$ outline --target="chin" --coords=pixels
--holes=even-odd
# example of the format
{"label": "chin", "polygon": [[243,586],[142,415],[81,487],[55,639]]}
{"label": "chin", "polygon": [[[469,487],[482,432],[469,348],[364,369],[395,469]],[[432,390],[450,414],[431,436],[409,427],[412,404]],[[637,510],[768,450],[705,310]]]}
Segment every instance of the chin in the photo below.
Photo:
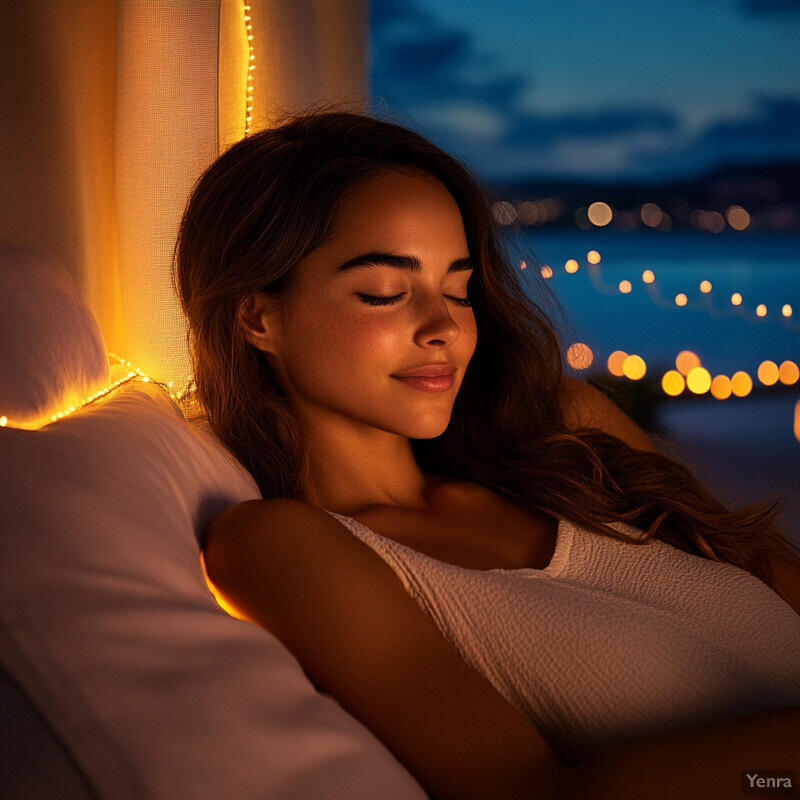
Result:
{"label": "chin", "polygon": [[410,439],[432,439],[442,435],[450,424],[450,413],[445,414],[432,414],[426,417],[418,417],[412,425],[407,425],[407,431],[403,434]]}

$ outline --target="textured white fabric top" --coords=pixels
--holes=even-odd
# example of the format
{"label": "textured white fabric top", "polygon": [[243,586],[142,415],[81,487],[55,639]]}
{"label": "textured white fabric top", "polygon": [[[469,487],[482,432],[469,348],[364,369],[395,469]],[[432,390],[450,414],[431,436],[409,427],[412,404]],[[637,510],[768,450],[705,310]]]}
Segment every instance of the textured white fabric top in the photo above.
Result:
{"label": "textured white fabric top", "polygon": [[[394,569],[406,588],[459,653],[509,701],[531,719],[560,756],[570,764],[619,741],[665,730],[688,727],[800,703],[800,616],[763,582],[741,569],[688,554],[661,541],[635,544],[596,534],[561,519],[553,559],[545,569],[475,570],[444,563],[378,534],[347,516],[332,515]],[[638,533],[635,528],[617,523],[617,530]]]}

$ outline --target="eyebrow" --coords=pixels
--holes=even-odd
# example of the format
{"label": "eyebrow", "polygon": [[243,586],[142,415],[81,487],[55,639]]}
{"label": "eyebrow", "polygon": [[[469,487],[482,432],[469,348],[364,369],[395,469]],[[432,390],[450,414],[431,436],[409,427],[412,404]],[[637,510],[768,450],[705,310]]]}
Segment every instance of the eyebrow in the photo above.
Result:
{"label": "eyebrow", "polygon": [[[421,271],[422,267],[419,258],[412,256],[373,251],[356,256],[348,260],[335,269],[337,274],[357,269],[378,266],[388,266],[393,268],[417,272]],[[470,257],[453,260],[448,268],[447,272],[450,273],[473,270],[473,263]]]}

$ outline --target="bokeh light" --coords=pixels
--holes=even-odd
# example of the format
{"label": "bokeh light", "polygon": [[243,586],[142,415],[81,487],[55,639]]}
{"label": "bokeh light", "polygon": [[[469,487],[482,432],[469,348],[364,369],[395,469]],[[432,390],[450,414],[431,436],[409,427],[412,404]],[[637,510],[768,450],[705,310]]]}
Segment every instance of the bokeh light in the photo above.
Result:
{"label": "bokeh light", "polygon": [[553,276],[553,270],[549,266],[545,265],[541,267],[541,274],[543,278],[548,279]]}
{"label": "bokeh light", "polygon": [[684,376],[688,374],[693,368],[701,366],[701,360],[698,355],[691,351],[685,350],[679,353],[675,360],[676,369]]}
{"label": "bokeh light", "polygon": [[686,384],[688,389],[695,394],[703,394],[709,391],[712,383],[710,373],[703,366],[697,366],[690,370],[686,377]]}
{"label": "bokeh light", "polygon": [[663,212],[657,204],[651,203],[646,203],[642,206],[640,214],[642,222],[649,227],[657,227],[662,222]]}
{"label": "bokeh light", "polygon": [[738,371],[731,377],[731,383],[732,393],[738,397],[746,397],[752,390],[753,383],[749,374],[743,371]]}
{"label": "bokeh light", "polygon": [[735,230],[739,231],[744,230],[749,226],[751,221],[749,213],[743,208],[737,205],[732,205],[726,210],[725,215],[729,226]]}
{"label": "bokeh light", "polygon": [[592,264],[598,264],[601,260],[601,256],[598,251],[592,250],[588,252],[586,257],[588,262]]}
{"label": "bokeh light", "polygon": [[609,205],[603,202],[594,202],[588,207],[587,214],[590,222],[594,225],[600,227],[608,225],[611,221],[613,217],[613,211]]}
{"label": "bokeh light", "polygon": [[517,213],[520,222],[525,225],[535,225],[542,221],[538,203],[527,200],[517,205]]}
{"label": "bokeh light", "polygon": [[800,369],[796,363],[790,360],[783,361],[779,368],[779,378],[782,383],[786,385],[792,385],[796,383],[800,380]]}
{"label": "bokeh light", "polygon": [[644,377],[646,373],[646,365],[644,361],[640,356],[633,354],[624,359],[622,366],[623,375],[631,380],[638,380]]}
{"label": "bokeh light", "polygon": [[616,377],[621,377],[624,375],[623,368],[623,363],[628,356],[626,352],[619,350],[614,350],[609,356],[607,360],[607,367],[609,372]]}
{"label": "bokeh light", "polygon": [[642,274],[642,279],[644,283],[651,284],[655,281],[655,276],[653,271],[647,268]]}
{"label": "bokeh light", "polygon": [[757,316],[762,317],[766,316],[767,312],[767,308],[765,304],[762,303],[757,306],[756,311]]}
{"label": "bokeh light", "polygon": [[685,383],[683,375],[679,372],[675,370],[669,370],[664,375],[661,382],[662,388],[665,393],[670,396],[677,396],[681,394],[685,387]]}
{"label": "bokeh light", "polygon": [[732,393],[732,386],[730,378],[722,374],[714,377],[711,383],[710,391],[713,397],[719,400],[723,400],[729,398]]}
{"label": "bokeh light", "polygon": [[794,423],[793,427],[795,437],[799,443],[800,441],[800,400],[798,400],[795,405],[794,410]]}
{"label": "bokeh light", "polygon": [[741,293],[736,292],[731,295],[731,304],[737,306],[742,304],[743,299]]}
{"label": "bokeh light", "polygon": [[578,262],[574,259],[570,259],[565,262],[565,271],[569,273],[574,273],[578,271],[579,267]]}
{"label": "bokeh light", "polygon": [[787,303],[782,306],[781,312],[784,317],[788,317],[792,316],[793,310],[791,305]]}
{"label": "bokeh light", "polygon": [[702,293],[707,293],[711,292],[712,288],[712,284],[707,280],[703,280],[700,284],[699,288]]}
{"label": "bokeh light", "polygon": [[567,362],[573,368],[579,370],[587,369],[594,362],[594,356],[591,348],[583,342],[578,342],[571,345],[567,351]]}
{"label": "bokeh light", "polygon": [[675,298],[675,305],[682,307],[687,305],[688,299],[685,293],[679,293]]}
{"label": "bokeh light", "polygon": [[497,223],[504,226],[508,226],[514,223],[518,218],[518,214],[516,209],[511,203],[504,201],[498,201],[492,204],[492,213],[494,218]]}
{"label": "bokeh light", "polygon": [[759,381],[764,385],[771,386],[778,382],[779,378],[779,369],[777,364],[770,360],[765,360],[758,366],[757,374]]}
{"label": "bokeh light", "polygon": [[620,293],[630,293],[632,289],[632,283],[628,280],[621,280],[618,286]]}

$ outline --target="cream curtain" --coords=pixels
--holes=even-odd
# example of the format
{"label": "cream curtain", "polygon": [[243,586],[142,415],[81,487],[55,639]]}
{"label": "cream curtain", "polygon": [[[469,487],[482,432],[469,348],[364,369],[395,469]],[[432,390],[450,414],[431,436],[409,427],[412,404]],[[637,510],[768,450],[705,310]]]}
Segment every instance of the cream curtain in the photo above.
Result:
{"label": "cream curtain", "polygon": [[[189,373],[184,324],[171,286],[170,271],[177,226],[187,195],[200,172],[221,152],[245,134],[248,67],[252,65],[253,131],[266,126],[282,114],[322,102],[362,104],[366,97],[365,77],[367,0],[247,0],[213,0],[40,0],[34,3],[1,3],[0,17],[0,243],[40,246],[57,255],[72,273],[100,324],[108,347],[159,381],[173,380],[176,391],[184,387]],[[250,16],[252,40],[247,39],[245,15]]]}

